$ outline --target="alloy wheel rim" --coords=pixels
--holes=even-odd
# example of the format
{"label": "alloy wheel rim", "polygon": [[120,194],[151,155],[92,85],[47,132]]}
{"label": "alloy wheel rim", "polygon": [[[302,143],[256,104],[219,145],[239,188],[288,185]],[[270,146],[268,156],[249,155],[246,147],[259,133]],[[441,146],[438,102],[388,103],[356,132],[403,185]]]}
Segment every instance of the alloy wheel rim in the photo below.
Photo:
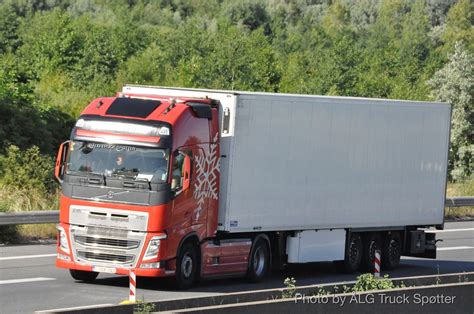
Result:
{"label": "alloy wheel rim", "polygon": [[261,247],[258,247],[255,252],[254,254],[253,263],[254,270],[256,275],[260,276],[263,272],[265,264],[265,256],[263,251]]}
{"label": "alloy wheel rim", "polygon": [[188,255],[190,254],[186,254],[183,258],[181,266],[181,270],[183,275],[187,278],[188,278],[191,276],[193,268],[193,263],[192,258]]}

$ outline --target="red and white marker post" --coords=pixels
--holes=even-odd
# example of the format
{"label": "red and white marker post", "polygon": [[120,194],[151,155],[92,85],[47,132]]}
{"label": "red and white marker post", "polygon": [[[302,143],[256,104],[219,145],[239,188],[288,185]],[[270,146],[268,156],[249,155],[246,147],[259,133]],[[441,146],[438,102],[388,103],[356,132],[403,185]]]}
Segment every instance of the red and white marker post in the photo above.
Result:
{"label": "red and white marker post", "polygon": [[129,276],[129,302],[136,302],[136,276],[135,271],[134,269],[130,269]]}
{"label": "red and white marker post", "polygon": [[377,250],[375,252],[374,269],[374,276],[375,278],[379,278],[380,277],[380,273],[381,257],[381,251]]}

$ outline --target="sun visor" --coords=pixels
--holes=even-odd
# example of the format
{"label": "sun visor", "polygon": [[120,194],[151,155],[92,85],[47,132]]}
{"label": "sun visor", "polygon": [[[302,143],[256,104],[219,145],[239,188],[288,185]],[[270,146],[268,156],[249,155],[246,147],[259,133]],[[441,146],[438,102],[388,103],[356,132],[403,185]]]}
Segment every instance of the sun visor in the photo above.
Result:
{"label": "sun visor", "polygon": [[146,143],[146,146],[167,147],[171,147],[171,126],[166,123],[146,123],[142,121],[135,121],[127,119],[120,119],[106,120],[101,117],[94,118],[81,116],[72,132],[71,137],[76,140],[81,140],[102,142],[120,144],[133,144],[133,142]]}

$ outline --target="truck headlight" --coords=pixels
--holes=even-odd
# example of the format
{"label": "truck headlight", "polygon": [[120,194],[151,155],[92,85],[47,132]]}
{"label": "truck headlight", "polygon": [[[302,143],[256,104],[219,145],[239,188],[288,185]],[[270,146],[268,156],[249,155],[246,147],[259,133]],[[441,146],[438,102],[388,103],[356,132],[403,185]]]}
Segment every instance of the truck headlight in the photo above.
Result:
{"label": "truck headlight", "polygon": [[69,254],[70,253],[69,246],[68,242],[67,235],[63,227],[58,226],[57,229],[59,233],[58,238],[59,236],[59,243],[60,249],[64,252]]}
{"label": "truck headlight", "polygon": [[150,239],[146,252],[143,258],[143,260],[149,260],[157,257],[159,251],[160,243],[161,240],[166,239],[167,236],[165,235],[161,235],[159,236],[155,236]]}

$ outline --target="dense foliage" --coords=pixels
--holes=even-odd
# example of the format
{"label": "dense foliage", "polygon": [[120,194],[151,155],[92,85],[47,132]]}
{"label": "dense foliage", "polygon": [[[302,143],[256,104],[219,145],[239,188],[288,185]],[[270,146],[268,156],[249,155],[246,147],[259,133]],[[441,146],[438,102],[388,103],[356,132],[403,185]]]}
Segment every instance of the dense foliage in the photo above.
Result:
{"label": "dense foliage", "polygon": [[[25,176],[36,176],[35,185],[42,191],[50,191],[50,182],[45,178],[46,162],[50,162],[59,143],[67,137],[74,119],[89,101],[98,96],[111,95],[126,83],[244,90],[447,101],[454,105],[453,116],[452,149],[450,156],[450,179],[457,180],[473,178],[474,158],[473,103],[474,5],[468,0],[173,0],[5,0],[0,2],[0,156],[0,169],[4,183],[26,184]],[[40,170],[20,169],[31,160]]]}

